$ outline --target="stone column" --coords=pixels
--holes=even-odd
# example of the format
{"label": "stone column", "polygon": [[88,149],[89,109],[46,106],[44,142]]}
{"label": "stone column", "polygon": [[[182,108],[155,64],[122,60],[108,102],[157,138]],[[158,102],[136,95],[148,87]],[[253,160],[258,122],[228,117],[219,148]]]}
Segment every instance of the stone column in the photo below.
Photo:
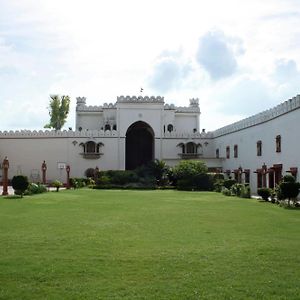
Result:
{"label": "stone column", "polygon": [[3,190],[2,195],[8,195],[8,176],[9,162],[6,156],[3,161],[2,167],[3,171],[3,179],[2,177],[3,185]]}
{"label": "stone column", "polygon": [[68,165],[66,166],[67,178],[67,183],[66,188],[69,189],[70,189],[70,166]]}
{"label": "stone column", "polygon": [[41,166],[42,172],[42,180],[43,184],[46,184],[46,174],[47,166],[45,162],[45,159],[42,164],[42,168]]}

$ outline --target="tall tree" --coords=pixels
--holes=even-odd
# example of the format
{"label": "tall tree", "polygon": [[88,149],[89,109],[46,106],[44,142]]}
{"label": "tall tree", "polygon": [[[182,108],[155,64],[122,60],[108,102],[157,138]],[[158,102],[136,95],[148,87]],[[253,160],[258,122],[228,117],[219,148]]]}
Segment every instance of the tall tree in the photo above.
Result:
{"label": "tall tree", "polygon": [[69,112],[70,101],[70,97],[68,96],[52,95],[50,95],[50,104],[49,108],[50,122],[43,127],[46,128],[53,128],[56,130],[60,130],[65,123]]}

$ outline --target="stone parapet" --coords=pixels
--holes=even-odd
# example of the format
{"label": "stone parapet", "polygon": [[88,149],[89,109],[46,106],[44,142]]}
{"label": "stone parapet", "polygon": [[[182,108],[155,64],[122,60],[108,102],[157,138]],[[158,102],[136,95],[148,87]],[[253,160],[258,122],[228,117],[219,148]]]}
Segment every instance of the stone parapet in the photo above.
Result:
{"label": "stone parapet", "polygon": [[214,137],[217,137],[228,134],[248,128],[271,120],[281,116],[288,113],[292,111],[300,108],[300,95],[296,96],[272,108],[242,120],[213,131],[212,133]]}
{"label": "stone parapet", "polygon": [[101,130],[91,130],[73,131],[69,130],[57,131],[53,130],[49,131],[50,130],[42,131],[43,130],[37,131],[22,130],[20,131],[0,131],[0,139],[19,138],[71,138],[78,137],[76,138],[97,137],[116,137],[118,136],[117,131],[113,130],[112,131],[106,130],[107,131]]}
{"label": "stone parapet", "polygon": [[149,97],[149,96],[121,96],[117,97],[117,103],[164,103],[164,97],[158,96],[157,97],[153,96]]}
{"label": "stone parapet", "polygon": [[213,136],[212,132],[198,133],[200,132],[195,133],[179,132],[171,131],[173,132],[165,132],[163,136],[163,138],[182,138],[199,139],[209,139],[213,138]]}

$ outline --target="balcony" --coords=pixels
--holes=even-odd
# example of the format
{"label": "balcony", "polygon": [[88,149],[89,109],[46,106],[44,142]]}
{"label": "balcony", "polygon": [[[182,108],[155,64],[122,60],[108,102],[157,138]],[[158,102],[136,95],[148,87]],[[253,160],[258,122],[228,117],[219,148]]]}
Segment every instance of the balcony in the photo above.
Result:
{"label": "balcony", "polygon": [[178,155],[183,159],[196,159],[201,157],[203,155],[199,153],[179,153]]}
{"label": "balcony", "polygon": [[100,158],[101,155],[103,155],[103,153],[80,153],[80,156],[81,154],[84,158],[89,159],[96,159]]}

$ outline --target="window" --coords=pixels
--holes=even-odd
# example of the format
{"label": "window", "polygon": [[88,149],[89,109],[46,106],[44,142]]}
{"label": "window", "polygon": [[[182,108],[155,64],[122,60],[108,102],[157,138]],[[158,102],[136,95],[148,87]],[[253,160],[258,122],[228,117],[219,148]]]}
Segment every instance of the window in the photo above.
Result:
{"label": "window", "polygon": [[250,183],[250,171],[251,170],[248,169],[244,170],[245,178],[245,183],[248,184]]}
{"label": "window", "polygon": [[170,132],[174,131],[173,130],[173,125],[171,124],[170,123],[167,127],[167,131]]}
{"label": "window", "polygon": [[228,145],[226,148],[226,158],[229,159],[230,157],[230,148]]}
{"label": "window", "polygon": [[197,147],[195,143],[191,142],[190,142],[186,144],[186,153],[197,153]]}
{"label": "window", "polygon": [[219,149],[216,149],[216,158],[219,158]]}
{"label": "window", "polygon": [[113,126],[113,130],[117,130],[117,125],[115,123]]}
{"label": "window", "polygon": [[195,127],[193,130],[193,133],[196,133],[197,131],[197,129]]}
{"label": "window", "polygon": [[81,152],[80,154],[85,158],[94,159],[99,158],[102,153],[100,153],[100,148],[105,145],[104,144],[100,142],[101,143],[96,143],[93,141],[89,141],[85,143],[82,143],[78,146],[82,146],[83,150],[82,154]]}
{"label": "window", "polygon": [[262,156],[262,141],[258,140],[260,141],[257,141],[257,156]]}
{"label": "window", "polygon": [[106,131],[107,130],[111,130],[111,128],[110,124],[106,124],[104,130]]}
{"label": "window", "polygon": [[282,136],[278,135],[276,137],[276,151],[277,153],[281,152],[281,137]]}
{"label": "window", "polygon": [[234,145],[234,158],[237,158],[238,156],[238,145]]}
{"label": "window", "polygon": [[95,153],[96,151],[96,143],[91,141],[90,141],[86,143],[86,148],[85,146],[86,151],[84,152],[89,153]]}

